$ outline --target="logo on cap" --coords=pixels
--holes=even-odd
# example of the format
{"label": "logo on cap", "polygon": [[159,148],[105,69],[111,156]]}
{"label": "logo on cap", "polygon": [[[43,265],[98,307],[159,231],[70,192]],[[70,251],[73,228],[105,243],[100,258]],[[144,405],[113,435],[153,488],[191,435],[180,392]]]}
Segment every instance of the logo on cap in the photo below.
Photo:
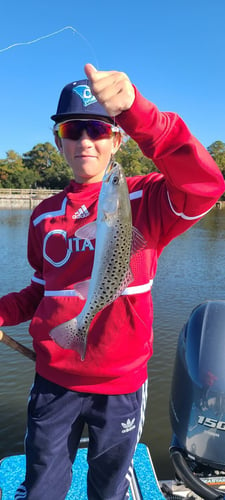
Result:
{"label": "logo on cap", "polygon": [[85,107],[97,101],[97,100],[92,94],[90,89],[88,85],[80,85],[78,86],[73,88],[73,92],[77,94],[81,99]]}

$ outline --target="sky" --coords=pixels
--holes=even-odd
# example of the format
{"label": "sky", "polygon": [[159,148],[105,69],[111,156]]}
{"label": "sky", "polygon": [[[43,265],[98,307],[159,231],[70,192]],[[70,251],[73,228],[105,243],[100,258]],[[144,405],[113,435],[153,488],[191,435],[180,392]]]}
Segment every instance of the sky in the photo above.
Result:
{"label": "sky", "polygon": [[[38,143],[53,142],[51,115],[55,113],[60,92],[67,83],[84,78],[84,65],[88,62],[93,64],[100,70],[116,70],[125,72],[143,95],[158,106],[161,111],[174,111],[180,115],[197,138],[207,147],[217,140],[225,141],[225,0],[138,0],[122,0],[107,3],[106,0],[66,0],[19,0],[8,0],[1,9],[0,24],[0,106],[1,113],[0,159],[5,158],[7,151],[12,150],[21,155],[29,151]],[[24,44],[40,38],[37,42]]]}

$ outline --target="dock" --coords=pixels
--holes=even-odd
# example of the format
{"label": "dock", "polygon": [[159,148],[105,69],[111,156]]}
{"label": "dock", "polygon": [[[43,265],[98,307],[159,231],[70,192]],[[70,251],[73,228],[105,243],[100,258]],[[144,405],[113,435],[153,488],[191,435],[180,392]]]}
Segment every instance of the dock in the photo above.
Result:
{"label": "dock", "polygon": [[28,189],[0,188],[0,209],[32,209],[36,207],[41,201],[61,191],[60,190],[40,189],[42,188],[32,189]]}
{"label": "dock", "polygon": [[[33,209],[43,200],[61,191],[61,190],[48,189],[40,188],[32,189],[28,189],[0,188],[0,209]],[[225,200],[218,200],[214,206],[219,209],[225,208]]]}

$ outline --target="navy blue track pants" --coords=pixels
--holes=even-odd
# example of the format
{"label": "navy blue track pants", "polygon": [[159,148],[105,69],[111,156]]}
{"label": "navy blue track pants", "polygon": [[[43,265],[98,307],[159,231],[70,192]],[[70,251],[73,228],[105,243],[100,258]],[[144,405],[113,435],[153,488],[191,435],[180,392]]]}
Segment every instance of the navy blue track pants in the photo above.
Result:
{"label": "navy blue track pants", "polygon": [[30,395],[28,410],[28,424],[25,442],[26,454],[26,477],[24,482],[18,489],[14,499],[45,500],[64,500],[70,487],[72,477],[71,468],[74,461],[84,425],[87,425],[89,434],[87,492],[89,500],[124,500],[128,498],[129,481],[132,473],[132,458],[143,428],[146,402],[147,398],[147,381],[137,392],[124,395],[103,395],[70,391],[47,380],[37,374]]}

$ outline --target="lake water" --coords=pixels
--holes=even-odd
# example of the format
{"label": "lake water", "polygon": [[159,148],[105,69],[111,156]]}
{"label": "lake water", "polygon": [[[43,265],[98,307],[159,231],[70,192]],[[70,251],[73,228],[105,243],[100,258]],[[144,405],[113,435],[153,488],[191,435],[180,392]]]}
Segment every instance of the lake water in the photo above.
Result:
{"label": "lake water", "polygon": [[[154,354],[149,364],[149,394],[144,431],[141,440],[149,446],[157,472],[160,478],[170,477],[172,472],[168,451],[171,434],[168,409],[171,379],[178,335],[193,308],[198,304],[208,299],[225,299],[225,210],[213,209],[205,218],[186,233],[175,240],[165,249],[159,261],[157,276],[153,286],[153,295],[155,315],[154,324],[155,339],[154,344]],[[0,458],[10,454],[23,453],[23,441],[26,428],[26,409],[29,390],[33,380],[34,370],[33,362],[3,345],[0,345]],[[19,290],[28,284],[33,273],[27,263],[26,256],[27,234],[30,212],[25,210],[0,210],[0,219],[1,258],[0,263],[0,295]],[[31,348],[31,341],[28,334],[28,323],[13,327],[3,328],[7,333]]]}

